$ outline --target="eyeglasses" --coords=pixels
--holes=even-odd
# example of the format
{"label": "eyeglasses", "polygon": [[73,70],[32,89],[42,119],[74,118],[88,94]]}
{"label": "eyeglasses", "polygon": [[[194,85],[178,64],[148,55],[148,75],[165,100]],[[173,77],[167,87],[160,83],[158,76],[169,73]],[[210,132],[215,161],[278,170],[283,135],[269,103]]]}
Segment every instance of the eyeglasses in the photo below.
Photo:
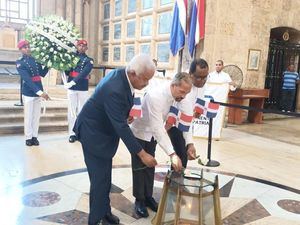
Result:
{"label": "eyeglasses", "polygon": [[222,66],[222,64],[216,64],[216,66]]}

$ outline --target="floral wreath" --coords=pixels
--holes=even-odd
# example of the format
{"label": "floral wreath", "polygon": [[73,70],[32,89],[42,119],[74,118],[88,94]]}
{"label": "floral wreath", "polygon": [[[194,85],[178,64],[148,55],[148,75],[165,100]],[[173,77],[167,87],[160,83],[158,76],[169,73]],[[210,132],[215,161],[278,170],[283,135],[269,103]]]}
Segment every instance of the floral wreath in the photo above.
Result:
{"label": "floral wreath", "polygon": [[75,43],[80,37],[79,32],[75,26],[71,23],[65,20],[61,17],[50,15],[52,16],[39,17],[27,24],[25,33],[25,37],[29,42],[31,46],[31,53],[34,58],[40,63],[50,68],[53,68],[59,71],[67,71],[76,66],[80,58],[76,54],[76,48]]}

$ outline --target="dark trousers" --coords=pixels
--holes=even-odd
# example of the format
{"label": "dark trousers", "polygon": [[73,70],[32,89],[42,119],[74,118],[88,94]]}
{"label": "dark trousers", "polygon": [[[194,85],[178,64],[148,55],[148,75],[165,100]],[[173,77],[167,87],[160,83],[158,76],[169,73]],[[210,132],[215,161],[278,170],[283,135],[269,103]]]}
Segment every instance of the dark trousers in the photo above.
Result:
{"label": "dark trousers", "polygon": [[90,182],[90,187],[89,204],[90,208],[89,219],[88,225],[93,225],[100,221],[107,213],[111,212],[110,202],[109,195],[111,188],[111,181],[112,163],[112,159],[104,159],[96,156],[85,150],[84,144],[82,144],[84,154],[84,158],[87,168],[89,176]]}
{"label": "dark trousers", "polygon": [[[155,168],[149,168],[144,165],[137,154],[131,154],[132,165],[133,185],[133,195],[136,199],[140,201],[144,201],[146,197],[152,197],[153,192]],[[155,156],[155,150],[157,142],[152,138],[150,142],[139,139],[137,139],[138,141],[146,152],[153,156]]]}
{"label": "dark trousers", "polygon": [[293,105],[295,97],[296,92],[297,91],[293,89],[291,90],[287,89],[283,89],[282,91],[281,102],[281,109],[289,111],[292,111],[293,109]]}
{"label": "dark trousers", "polygon": [[174,149],[179,158],[181,159],[183,167],[186,168],[187,164],[187,149],[185,140],[183,136],[183,132],[181,131],[176,127],[172,127],[168,132],[168,134],[172,143]]}

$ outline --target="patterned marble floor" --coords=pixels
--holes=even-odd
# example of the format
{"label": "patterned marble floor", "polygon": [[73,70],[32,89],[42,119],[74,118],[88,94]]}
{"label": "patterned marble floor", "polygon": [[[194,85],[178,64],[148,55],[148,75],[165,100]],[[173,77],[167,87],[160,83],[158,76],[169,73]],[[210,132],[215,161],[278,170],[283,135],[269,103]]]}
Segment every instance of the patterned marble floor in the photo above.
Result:
{"label": "patterned marble floor", "polygon": [[[69,144],[65,133],[40,135],[41,146],[37,147],[24,147],[23,136],[12,136],[0,137],[0,199],[1,225],[82,225],[87,224],[89,191],[89,183],[79,143]],[[194,161],[189,163],[190,169],[199,170],[204,169],[204,177],[211,177],[218,175],[220,183],[222,221],[224,225],[300,225],[300,182],[299,175],[300,147],[294,144],[255,135],[239,131],[231,127],[223,130],[222,140],[213,142],[213,158],[222,163],[219,167],[211,169],[199,165]],[[141,225],[151,224],[154,213],[149,210],[151,216],[146,219],[139,219],[135,214],[133,208],[132,185],[129,155],[122,142],[119,151],[114,159],[113,174],[113,183],[111,193],[111,203],[114,213],[120,217],[122,224]],[[160,165],[156,168],[154,197],[159,200],[165,176],[168,168],[167,159],[163,152],[159,148],[156,157]],[[202,157],[206,155],[207,140],[195,139],[198,152]],[[275,135],[279,135],[274,127],[271,132]]]}
{"label": "patterned marble floor", "polygon": [[[27,181],[19,187],[11,187],[2,192],[1,199],[6,196],[14,210],[13,215],[9,214],[3,215],[7,224],[59,224],[78,225],[87,224],[89,182],[87,173],[85,169],[77,169],[79,170],[68,171]],[[300,198],[298,190],[261,180],[236,174],[224,173],[209,171],[204,171],[204,177],[210,177],[218,175],[220,183],[221,204],[222,216],[224,225],[241,224],[272,224],[284,224],[300,224]],[[127,165],[123,166],[115,166],[113,170],[113,182],[111,194],[111,204],[113,208],[113,212],[120,217],[123,224],[151,224],[150,220],[154,215],[152,212],[149,219],[140,219],[135,214],[133,208],[133,199],[131,193],[131,176],[123,176],[131,173],[130,166]],[[164,177],[167,171],[168,166],[161,166],[156,169],[155,178],[155,198],[159,200],[162,189]],[[196,170],[200,168],[192,168]]]}

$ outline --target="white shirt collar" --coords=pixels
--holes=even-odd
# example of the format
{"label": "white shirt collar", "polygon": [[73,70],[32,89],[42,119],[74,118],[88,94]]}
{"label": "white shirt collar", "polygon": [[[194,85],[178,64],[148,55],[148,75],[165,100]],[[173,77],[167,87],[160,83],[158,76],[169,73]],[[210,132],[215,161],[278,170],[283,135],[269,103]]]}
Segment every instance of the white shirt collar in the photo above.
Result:
{"label": "white shirt collar", "polygon": [[134,94],[134,88],[131,83],[128,76],[127,71],[125,68],[126,79],[127,78],[130,88],[132,95]]}

